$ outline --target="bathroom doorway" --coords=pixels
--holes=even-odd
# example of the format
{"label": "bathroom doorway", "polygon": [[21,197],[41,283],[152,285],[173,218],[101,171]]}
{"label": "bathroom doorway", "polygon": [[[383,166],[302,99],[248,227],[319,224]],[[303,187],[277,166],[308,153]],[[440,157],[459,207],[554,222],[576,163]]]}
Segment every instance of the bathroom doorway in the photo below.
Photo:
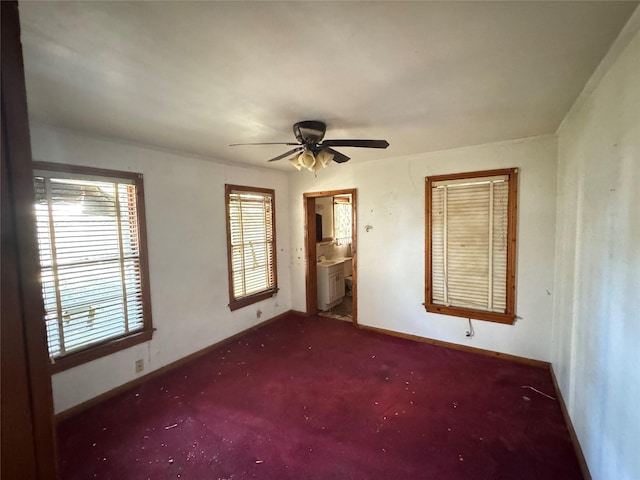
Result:
{"label": "bathroom doorway", "polygon": [[306,263],[306,305],[308,315],[318,314],[349,321],[357,326],[357,250],[356,219],[357,189],[344,189],[331,191],[304,193]]}

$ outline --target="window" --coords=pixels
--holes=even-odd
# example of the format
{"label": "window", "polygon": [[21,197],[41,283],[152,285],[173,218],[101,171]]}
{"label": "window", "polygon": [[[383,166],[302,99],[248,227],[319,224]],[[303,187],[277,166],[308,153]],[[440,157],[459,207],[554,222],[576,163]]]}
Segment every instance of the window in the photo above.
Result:
{"label": "window", "polygon": [[517,191],[517,168],[489,171],[426,177],[426,207],[427,219],[426,248],[426,310],[431,312],[511,324],[515,319],[515,270]]}
{"label": "window", "polygon": [[273,296],[277,293],[275,222],[275,190],[233,185],[226,185],[225,192],[226,197],[229,279],[230,309],[235,310]]}
{"label": "window", "polygon": [[35,205],[42,287],[49,354],[55,371],[63,370],[151,339],[152,331],[146,245],[142,175],[128,172],[118,172],[81,167],[34,162]]}
{"label": "window", "polygon": [[346,196],[334,196],[334,235],[336,245],[344,245],[352,243],[352,212],[351,195]]}

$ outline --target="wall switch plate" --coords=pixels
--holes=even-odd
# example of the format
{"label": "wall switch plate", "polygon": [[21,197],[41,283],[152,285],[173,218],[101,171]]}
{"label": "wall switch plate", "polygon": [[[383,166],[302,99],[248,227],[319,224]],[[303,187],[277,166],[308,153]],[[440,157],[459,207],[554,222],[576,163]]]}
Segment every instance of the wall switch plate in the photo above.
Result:
{"label": "wall switch plate", "polygon": [[135,373],[139,373],[143,371],[144,369],[144,363],[143,359],[137,359],[135,363]]}

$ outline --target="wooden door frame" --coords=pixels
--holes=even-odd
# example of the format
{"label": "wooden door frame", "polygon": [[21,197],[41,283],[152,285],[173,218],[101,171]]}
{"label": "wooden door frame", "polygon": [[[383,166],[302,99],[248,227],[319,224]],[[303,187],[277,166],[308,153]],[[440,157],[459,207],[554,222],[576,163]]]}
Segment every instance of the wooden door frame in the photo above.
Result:
{"label": "wooden door frame", "polygon": [[50,365],[43,316],[44,308],[40,283],[40,270],[35,221],[32,161],[19,21],[18,4],[14,1],[2,1],[1,5],[2,43],[1,107],[2,127],[1,147],[2,166],[1,225],[1,274],[2,332],[0,345],[1,383],[1,443],[2,457],[0,477],[6,478],[55,480],[57,472]]}
{"label": "wooden door frame", "polygon": [[306,271],[305,279],[306,291],[306,311],[308,315],[314,315],[318,313],[317,294],[317,270],[315,209],[316,199],[320,197],[324,197],[350,194],[352,199],[352,242],[351,246],[352,256],[352,276],[353,280],[352,297],[353,308],[352,313],[352,323],[357,326],[357,234],[357,188],[303,193],[305,227]]}

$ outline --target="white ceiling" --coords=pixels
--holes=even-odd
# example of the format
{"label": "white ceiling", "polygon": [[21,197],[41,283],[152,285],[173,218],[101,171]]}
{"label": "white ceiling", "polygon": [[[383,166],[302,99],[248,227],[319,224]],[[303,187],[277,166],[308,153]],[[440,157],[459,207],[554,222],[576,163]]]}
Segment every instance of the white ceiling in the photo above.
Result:
{"label": "white ceiling", "polygon": [[386,150],[338,148],[356,161],[402,156],[422,152],[553,133],[634,9],[638,2],[254,2],[228,2],[21,2],[20,8],[29,112],[34,121],[225,161],[289,169],[288,161],[264,162],[291,147],[271,146],[228,147],[228,143],[294,141],[291,124],[305,119],[322,120],[328,124],[327,138],[386,138],[391,146]]}

